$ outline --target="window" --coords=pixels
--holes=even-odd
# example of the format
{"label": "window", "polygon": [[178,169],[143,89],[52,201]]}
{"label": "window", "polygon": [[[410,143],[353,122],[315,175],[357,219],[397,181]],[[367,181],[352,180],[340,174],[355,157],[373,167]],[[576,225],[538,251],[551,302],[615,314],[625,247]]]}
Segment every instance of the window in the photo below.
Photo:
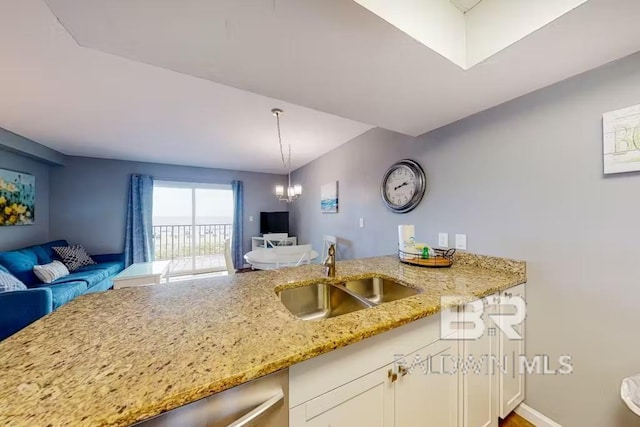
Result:
{"label": "window", "polygon": [[174,275],[192,274],[225,270],[224,249],[224,241],[231,238],[233,218],[233,193],[230,185],[203,184],[163,181],[156,181],[154,185],[153,206],[153,227],[155,260],[172,260],[170,271]]}

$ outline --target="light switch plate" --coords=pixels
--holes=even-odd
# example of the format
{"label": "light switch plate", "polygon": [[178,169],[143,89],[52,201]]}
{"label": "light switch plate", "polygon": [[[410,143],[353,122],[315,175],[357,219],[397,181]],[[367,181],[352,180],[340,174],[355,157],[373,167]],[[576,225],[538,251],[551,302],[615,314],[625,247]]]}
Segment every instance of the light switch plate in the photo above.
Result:
{"label": "light switch plate", "polygon": [[465,234],[456,234],[455,237],[455,247],[456,249],[465,250],[467,249],[467,235]]}
{"label": "light switch plate", "polygon": [[360,218],[359,221],[359,226],[360,228],[364,228],[364,218]]}
{"label": "light switch plate", "polygon": [[438,236],[438,245],[443,248],[448,248],[449,244],[449,238],[448,233],[439,233]]}
{"label": "light switch plate", "polygon": [[253,216],[249,216],[249,222],[253,222]]}

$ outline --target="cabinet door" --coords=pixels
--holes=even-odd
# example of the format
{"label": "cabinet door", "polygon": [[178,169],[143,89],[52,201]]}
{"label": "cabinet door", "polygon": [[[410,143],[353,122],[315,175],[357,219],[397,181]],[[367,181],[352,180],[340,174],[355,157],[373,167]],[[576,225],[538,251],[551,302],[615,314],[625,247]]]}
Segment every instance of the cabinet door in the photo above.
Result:
{"label": "cabinet door", "polygon": [[291,409],[290,414],[290,427],[350,427],[357,426],[380,427],[393,427],[394,418],[393,393],[394,386],[389,376],[392,364],[346,384],[338,388]]}
{"label": "cabinet door", "polygon": [[496,331],[489,319],[488,307],[482,299],[466,306],[461,315],[466,325],[472,325],[479,321],[477,313],[483,312],[480,322],[484,323],[484,331],[480,337],[476,337],[473,329],[465,329],[461,343],[461,354],[462,358],[459,362],[460,387],[461,387],[462,420],[460,424],[464,427],[498,427],[498,417],[496,405],[497,385],[496,377],[493,367],[492,355],[497,354],[497,341],[495,337]]}
{"label": "cabinet door", "polygon": [[[508,360],[515,359],[511,365],[516,372],[499,373],[499,393],[498,400],[500,417],[504,418],[516,408],[525,398],[525,378],[524,373],[519,372],[518,356],[525,355],[525,343],[524,339],[525,329],[525,323],[523,322],[513,328],[521,335],[522,340],[514,340],[510,339],[503,333],[499,333],[499,357],[507,356]],[[525,283],[504,291],[499,295],[507,302],[510,295],[525,299]],[[513,314],[516,307],[508,305],[500,305],[500,314]]]}
{"label": "cabinet door", "polygon": [[416,352],[406,356],[398,362],[405,368],[399,370],[399,375],[395,385],[395,427],[456,427],[458,422],[458,376],[453,358],[457,357],[458,351],[458,341],[438,341]]}

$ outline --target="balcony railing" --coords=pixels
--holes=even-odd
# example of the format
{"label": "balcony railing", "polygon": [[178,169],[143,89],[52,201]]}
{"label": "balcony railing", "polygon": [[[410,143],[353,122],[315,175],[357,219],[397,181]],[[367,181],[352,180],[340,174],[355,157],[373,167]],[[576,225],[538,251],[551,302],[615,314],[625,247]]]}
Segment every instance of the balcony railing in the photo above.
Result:
{"label": "balcony railing", "polygon": [[[195,259],[210,256],[224,254],[224,240],[231,238],[232,228],[232,224],[204,224],[195,226],[187,225],[161,225],[153,226],[155,257],[156,260],[173,260],[189,258]],[[193,270],[199,270],[196,264]]]}

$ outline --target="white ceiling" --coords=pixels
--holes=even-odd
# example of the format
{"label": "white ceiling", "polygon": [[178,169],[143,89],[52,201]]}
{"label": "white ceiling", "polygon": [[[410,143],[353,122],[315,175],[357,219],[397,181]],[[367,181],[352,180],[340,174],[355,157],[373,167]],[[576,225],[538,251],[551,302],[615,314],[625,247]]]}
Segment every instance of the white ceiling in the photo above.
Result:
{"label": "white ceiling", "polygon": [[284,107],[283,136],[292,143],[296,168],[375,125],[415,136],[640,50],[640,29],[636,24],[640,3],[636,0],[591,0],[483,62],[465,71],[353,1],[247,0],[46,0],[64,28],[42,0],[0,0],[0,126],[66,153],[95,156],[262,171],[281,171],[271,107]]}
{"label": "white ceiling", "polygon": [[304,1],[296,0],[135,0],[46,0],[64,25],[82,45],[273,97],[361,122],[412,135],[417,135],[640,50],[640,27],[636,24],[640,11],[640,0],[591,0],[469,70],[465,71],[353,1],[341,0]]}
{"label": "white ceiling", "polygon": [[470,10],[483,0],[450,0],[451,3],[463,13],[465,13]]}
{"label": "white ceiling", "polygon": [[78,46],[41,0],[0,0],[0,126],[67,154],[120,159],[280,173],[284,172],[278,149],[275,117],[269,112],[274,106],[285,110],[281,120],[284,144],[292,143],[293,168],[299,167],[368,130],[371,126],[198,78]]}

